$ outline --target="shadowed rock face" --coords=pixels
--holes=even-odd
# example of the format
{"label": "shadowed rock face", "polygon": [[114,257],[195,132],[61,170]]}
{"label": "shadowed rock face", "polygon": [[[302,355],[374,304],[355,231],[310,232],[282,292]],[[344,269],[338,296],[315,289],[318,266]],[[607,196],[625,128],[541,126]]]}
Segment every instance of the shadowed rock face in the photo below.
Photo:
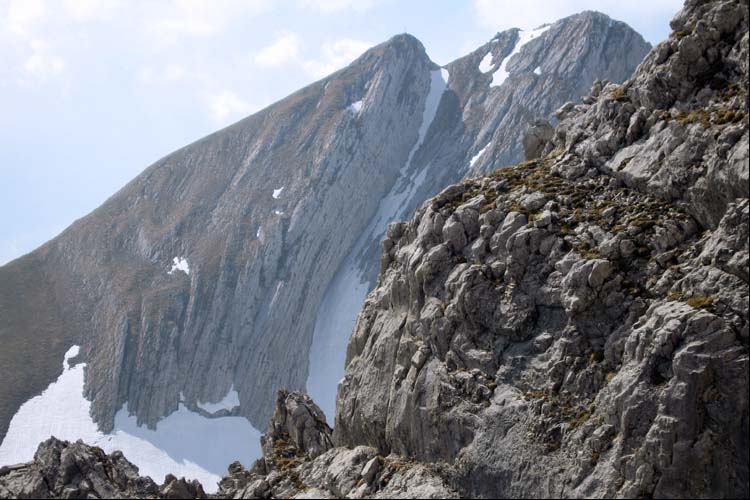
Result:
{"label": "shadowed rock face", "polygon": [[[491,50],[497,67],[516,45],[517,29],[499,34],[495,41],[448,65],[449,82],[420,147],[415,149],[435,66],[416,39],[404,34],[370,50],[346,68],[233,125],[159,160],[100,207],[31,254],[0,268],[0,338],[3,344],[0,379],[14,383],[0,385],[0,438],[19,405],[42,390],[59,374],[59,361],[70,344],[80,344],[87,364],[86,393],[95,419],[105,431],[111,429],[115,412],[126,402],[139,421],[151,426],[177,408],[181,392],[189,405],[220,400],[234,384],[241,398],[240,412],[260,428],[271,414],[277,387],[303,388],[308,374],[308,356],[318,307],[330,282],[377,211],[380,202],[400,181],[422,173],[397,215],[406,216],[427,197],[470,172],[479,172],[521,157],[521,145],[516,139],[531,118],[545,118],[561,103],[579,96],[596,78],[625,79],[649,46],[627,26],[596,13],[586,13],[559,21],[507,62],[510,77],[502,87],[490,87],[491,76],[478,70],[480,60]],[[361,246],[362,271],[372,278],[377,272],[378,233]],[[493,145],[470,167],[470,159],[492,139]],[[187,267],[173,269],[176,258]],[[362,100],[361,111],[350,105]]]}

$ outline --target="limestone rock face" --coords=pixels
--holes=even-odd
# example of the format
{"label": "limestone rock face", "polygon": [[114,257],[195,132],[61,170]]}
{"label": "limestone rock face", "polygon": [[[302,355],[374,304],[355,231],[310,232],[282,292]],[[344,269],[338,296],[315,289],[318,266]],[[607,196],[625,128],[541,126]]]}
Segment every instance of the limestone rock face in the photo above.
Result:
{"label": "limestone rock face", "polygon": [[453,486],[465,497],[746,497],[748,486],[748,232],[748,22],[746,1],[688,2],[673,22],[674,34],[649,54],[631,79],[621,86],[598,81],[581,104],[567,104],[557,112],[560,122],[541,157],[451,186],[422,206],[411,221],[394,226],[386,240],[378,285],[368,298],[348,347],[346,376],[339,386],[334,442],[338,447],[373,446],[382,454],[396,453],[427,463],[455,463]]}
{"label": "limestone rock face", "polygon": [[[181,399],[188,406],[221,400],[234,386],[241,404],[230,412],[249,418],[258,429],[264,427],[273,410],[277,388],[302,389],[308,377],[309,354],[319,307],[336,273],[352,254],[366,282],[375,285],[381,231],[367,229],[397,218],[407,218],[427,198],[466,175],[521,159],[520,137],[530,119],[549,118],[555,108],[581,95],[597,77],[624,81],[649,47],[631,28],[597,13],[588,12],[558,21],[508,59],[508,80],[498,87],[490,84],[504,59],[512,53],[521,36],[517,29],[503,32],[482,47],[442,69],[431,62],[419,40],[403,34],[366,52],[349,66],[243,120],[159,160],[93,212],[33,253],[0,268],[0,380],[12,382],[0,384],[0,440],[19,405],[45,389],[60,373],[59,361],[71,344],[79,345],[87,368],[85,385],[94,418],[104,432],[112,429],[114,414],[126,404],[141,424],[152,426],[177,408]],[[490,53],[491,70],[480,71],[480,62]],[[378,213],[387,202],[397,207],[394,212]],[[434,105],[434,117],[424,111]]]}
{"label": "limestone rock face", "polygon": [[594,87],[599,99],[564,109],[557,115],[564,119],[548,149],[559,148],[581,160],[579,169],[595,168],[618,179],[630,187],[653,194],[668,202],[683,204],[701,225],[714,228],[724,216],[727,204],[748,195],[748,147],[746,78],[748,74],[747,2],[739,1],[708,2],[691,1],[671,22],[675,33],[647,56],[632,78],[622,85],[600,83]]}

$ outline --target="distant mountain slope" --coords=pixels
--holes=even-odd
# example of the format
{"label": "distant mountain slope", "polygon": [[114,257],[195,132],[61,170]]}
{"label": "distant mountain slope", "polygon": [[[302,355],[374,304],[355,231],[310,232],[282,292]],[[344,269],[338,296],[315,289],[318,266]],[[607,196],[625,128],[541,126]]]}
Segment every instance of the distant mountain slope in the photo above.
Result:
{"label": "distant mountain slope", "polygon": [[[528,119],[548,116],[555,107],[583,93],[595,78],[625,79],[649,46],[631,29],[600,14],[588,12],[559,21],[521,48],[517,29],[502,33],[492,42],[441,70],[429,59],[419,40],[402,34],[370,50],[346,68],[233,125],[184,148],[155,163],[95,211],[28,256],[0,268],[0,341],[14,348],[2,351],[8,362],[0,365],[0,379],[19,382],[0,385],[0,437],[19,404],[37,394],[60,373],[60,361],[70,345],[79,344],[86,366],[86,395],[92,402],[92,414],[105,432],[111,430],[115,413],[126,403],[140,422],[153,426],[182,402],[190,406],[222,400],[235,387],[241,406],[232,410],[262,427],[272,411],[277,387],[304,388],[314,327],[330,283],[347,262],[358,262],[357,269],[369,280],[377,270],[377,246],[384,223],[407,214],[428,196],[470,172],[485,170],[521,154],[513,135],[522,134]],[[478,68],[490,50],[496,70],[517,47],[521,50],[504,65],[510,75],[500,87],[491,87],[492,75]]]}

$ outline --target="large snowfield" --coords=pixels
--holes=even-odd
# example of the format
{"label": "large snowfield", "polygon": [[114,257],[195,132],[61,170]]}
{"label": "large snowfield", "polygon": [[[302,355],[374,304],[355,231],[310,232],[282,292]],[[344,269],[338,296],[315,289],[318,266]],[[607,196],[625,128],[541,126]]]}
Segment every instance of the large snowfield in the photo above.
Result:
{"label": "large snowfield", "polygon": [[[127,459],[139,467],[141,475],[147,475],[160,484],[168,473],[200,481],[206,491],[210,493],[218,489],[217,483],[226,472],[229,464],[238,459],[248,468],[261,453],[259,441],[260,433],[243,417],[206,418],[191,411],[181,404],[177,410],[159,422],[155,431],[136,425],[136,416],[130,416],[126,406],[116,414],[113,432],[106,434],[100,432],[90,416],[90,403],[83,395],[85,363],[70,366],[68,361],[78,356],[79,346],[72,346],[65,355],[63,364],[64,372],[44,392],[23,404],[11,421],[8,432],[0,447],[0,466],[31,461],[39,443],[52,436],[69,441],[81,439],[87,444],[99,446],[109,453],[120,449]],[[217,409],[240,403],[235,391],[231,390],[222,402],[212,405],[202,404],[203,408]]]}
{"label": "large snowfield", "polygon": [[417,141],[410,152],[392,189],[381,202],[377,212],[354,246],[352,251],[328,288],[318,311],[311,349],[307,392],[326,414],[329,425],[334,425],[337,384],[344,374],[347,345],[355,324],[357,316],[371,287],[358,263],[360,254],[374,241],[381,241],[389,223],[407,216],[404,211],[425,179],[428,168],[424,166],[421,171],[411,172],[412,158],[421,145],[435,116],[443,93],[446,89],[449,76],[447,69],[439,69],[431,72],[430,90],[426,99]]}

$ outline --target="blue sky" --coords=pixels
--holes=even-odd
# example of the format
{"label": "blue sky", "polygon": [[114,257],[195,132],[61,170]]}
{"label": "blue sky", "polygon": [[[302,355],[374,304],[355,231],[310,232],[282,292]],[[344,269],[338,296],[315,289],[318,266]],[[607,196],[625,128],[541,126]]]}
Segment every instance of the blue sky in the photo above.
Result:
{"label": "blue sky", "polygon": [[445,64],[484,43],[497,32],[512,27],[531,28],[586,9],[599,10],[634,27],[653,44],[668,36],[668,22],[683,4],[678,0],[526,0],[521,2],[502,0],[35,0],[0,0],[0,265],[35,248],[96,207],[154,161],[176,149],[253,112],[349,63],[367,48],[405,31],[421,39],[434,62]]}

